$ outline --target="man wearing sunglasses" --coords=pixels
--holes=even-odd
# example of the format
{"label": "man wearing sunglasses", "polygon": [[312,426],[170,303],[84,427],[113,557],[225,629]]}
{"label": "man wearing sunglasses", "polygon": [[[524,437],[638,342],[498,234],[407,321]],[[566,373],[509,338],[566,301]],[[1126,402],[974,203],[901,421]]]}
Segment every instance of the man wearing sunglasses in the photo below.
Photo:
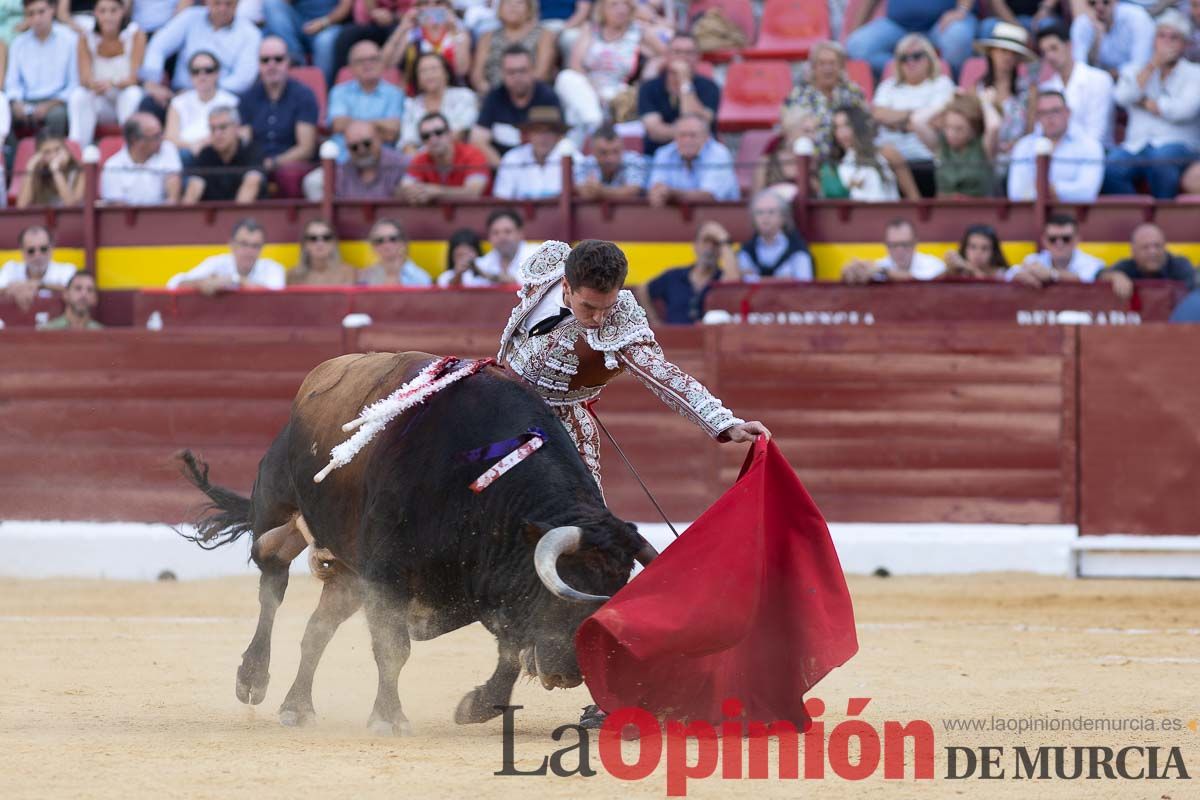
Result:
{"label": "man wearing sunglasses", "polygon": [[309,171],[316,154],[318,107],[313,91],[289,75],[289,58],[286,44],[279,37],[267,36],[258,48],[259,78],[239,99],[239,113],[243,121],[242,137],[244,141],[253,140],[263,157],[263,167],[277,183],[282,197],[298,197],[301,193],[301,180]]}
{"label": "man wearing sunglasses", "polygon": [[[348,162],[337,166],[334,195],[339,199],[388,199],[398,196],[407,163],[406,155],[392,148],[383,146],[372,124],[364,121],[355,120],[345,129],[346,145],[351,157]],[[313,202],[321,200],[324,189],[324,170],[318,167],[304,178],[304,191],[307,198]]]}
{"label": "man wearing sunglasses", "polygon": [[1033,288],[1040,288],[1058,282],[1075,282],[1092,283],[1105,265],[1102,260],[1079,249],[1080,239],[1076,219],[1069,214],[1057,213],[1048,218],[1041,237],[1042,249],[1038,252],[1027,256],[1022,263],[1011,268],[1008,280]]}
{"label": "man wearing sunglasses", "polygon": [[264,195],[266,186],[261,159],[254,144],[244,142],[239,138],[240,117],[235,107],[219,105],[209,112],[208,119],[211,136],[210,143],[201,150],[188,170],[183,203],[189,204],[201,201],[232,201],[242,204],[250,203]]}
{"label": "man wearing sunglasses", "polygon": [[1124,67],[1133,66],[1139,69],[1149,62],[1153,52],[1155,31],[1154,20],[1144,8],[1131,2],[1118,2],[1114,0],[1086,0],[1085,6],[1086,13],[1076,15],[1071,23],[1070,34],[1073,55],[1076,61],[1104,69],[1116,80]]}
{"label": "man wearing sunglasses", "polygon": [[63,290],[76,271],[75,265],[53,261],[53,238],[49,229],[41,225],[33,225],[21,231],[18,239],[21,255],[20,260],[11,260],[0,266],[0,297],[16,302],[21,309],[27,309],[40,292]]}
{"label": "man wearing sunglasses", "polygon": [[491,177],[486,155],[476,147],[458,140],[454,137],[447,120],[440,112],[429,112],[418,122],[418,132],[423,146],[409,164],[401,189],[401,196],[409,203],[422,204],[444,199],[479,196],[483,194]]}

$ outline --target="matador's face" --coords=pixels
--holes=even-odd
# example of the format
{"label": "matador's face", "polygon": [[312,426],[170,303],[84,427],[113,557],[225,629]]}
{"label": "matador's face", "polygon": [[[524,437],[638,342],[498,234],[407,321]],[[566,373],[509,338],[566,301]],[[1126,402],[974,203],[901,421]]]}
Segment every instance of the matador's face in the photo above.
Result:
{"label": "matador's face", "polygon": [[601,327],[618,300],[620,287],[615,288],[608,293],[582,286],[573,290],[565,277],[562,282],[564,303],[584,327],[590,329],[597,329]]}

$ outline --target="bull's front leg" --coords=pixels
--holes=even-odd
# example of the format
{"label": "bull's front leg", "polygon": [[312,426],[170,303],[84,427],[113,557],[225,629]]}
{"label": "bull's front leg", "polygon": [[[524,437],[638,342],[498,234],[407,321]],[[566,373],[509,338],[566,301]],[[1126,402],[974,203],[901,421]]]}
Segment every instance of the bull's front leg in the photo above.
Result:
{"label": "bull's front leg", "polygon": [[279,711],[280,722],[287,726],[301,726],[314,721],[316,716],[312,700],[312,685],[316,669],[326,647],[340,625],[355,613],[363,603],[358,578],[337,562],[328,569],[318,606],[310,618],[301,644],[302,658],[296,678]]}
{"label": "bull's front leg", "polygon": [[455,713],[455,722],[459,724],[483,723],[502,714],[494,706],[508,706],[515,682],[520,673],[520,648],[511,642],[499,640],[498,645],[499,654],[496,669],[486,683],[477,687],[466,695],[459,703]]}
{"label": "bull's front leg", "polygon": [[391,584],[381,580],[368,579],[363,581],[364,607],[378,671],[378,684],[376,701],[367,726],[372,732],[383,735],[411,735],[411,725],[402,710],[397,687],[399,675],[410,654],[411,646],[407,623],[407,598]]}
{"label": "bull's front leg", "polygon": [[271,652],[271,639],[276,612],[283,599],[288,583],[290,562],[308,545],[290,521],[263,534],[256,539],[251,551],[252,558],[261,570],[259,593],[260,615],[254,636],[244,653],[237,673],[236,694],[241,702],[257,705],[264,700],[269,682],[269,667]]}

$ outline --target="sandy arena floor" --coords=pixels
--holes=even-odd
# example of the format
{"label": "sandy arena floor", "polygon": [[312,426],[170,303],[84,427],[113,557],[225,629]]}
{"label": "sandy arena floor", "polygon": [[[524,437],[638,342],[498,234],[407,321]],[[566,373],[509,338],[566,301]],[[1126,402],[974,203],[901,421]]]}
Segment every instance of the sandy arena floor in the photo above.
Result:
{"label": "sandy arena floor", "polygon": [[[343,627],[327,652],[314,689],[319,725],[303,730],[283,729],[274,714],[295,673],[301,631],[318,593],[316,580],[294,578],[276,627],[272,682],[266,702],[251,710],[234,697],[234,672],[251,634],[257,610],[255,583],[246,579],[146,584],[78,581],[10,581],[0,587],[0,797],[9,798],[363,798],[600,797],[665,795],[665,769],[636,784],[611,778],[493,777],[501,758],[500,721],[460,728],[450,718],[461,695],[487,677],[495,663],[492,640],[478,625],[428,643],[417,643],[401,679],[401,695],[416,736],[404,739],[373,739],[364,728],[374,695],[375,669],[361,613]],[[834,672],[814,692],[828,703],[827,731],[844,718],[846,697],[872,697],[863,718],[870,721],[927,719],[936,731],[937,764],[935,781],[884,781],[881,770],[865,781],[727,781],[714,778],[689,784],[690,797],[822,797],[1173,798],[1200,798],[1200,731],[1076,733],[948,732],[942,721],[958,717],[1179,718],[1183,723],[1200,718],[1200,582],[1085,581],[1003,575],[983,577],[852,579],[862,650],[847,666]],[[1192,781],[947,781],[944,747],[1021,745],[1180,746]],[[524,680],[516,691],[519,765],[528,768],[558,747],[548,737],[558,724],[575,721],[588,696],[585,688],[549,693]],[[1011,779],[1012,756],[1003,758]]]}

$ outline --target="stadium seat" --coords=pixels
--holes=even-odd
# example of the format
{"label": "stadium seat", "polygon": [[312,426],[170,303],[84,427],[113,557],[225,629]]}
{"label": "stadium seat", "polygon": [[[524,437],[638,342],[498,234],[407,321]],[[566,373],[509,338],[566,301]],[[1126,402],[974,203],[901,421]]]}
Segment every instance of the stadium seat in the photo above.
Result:
{"label": "stadium seat", "polygon": [[[396,86],[404,88],[404,79],[399,69],[394,67],[384,71],[383,76],[384,80]],[[345,83],[354,79],[350,66],[344,66],[338,72],[335,79],[335,85]]]}
{"label": "stadium seat", "polygon": [[759,128],[770,128],[779,121],[782,103],[792,89],[793,82],[790,65],[784,61],[763,61],[734,62],[730,65],[717,116],[718,129],[724,131],[741,131]]}
{"label": "stadium seat", "polygon": [[868,61],[849,59],[846,64],[846,71],[850,80],[861,88],[868,103],[873,99],[874,79],[872,70]]}
{"label": "stadium seat", "polygon": [[753,178],[756,167],[767,151],[767,148],[779,138],[779,134],[771,130],[751,130],[742,135],[735,158],[735,170],[738,176],[739,184],[744,196],[748,198],[753,188]]}
{"label": "stadium seat", "polygon": [[977,83],[982,80],[988,69],[987,59],[983,57],[970,57],[963,63],[960,73],[958,85],[960,89],[964,91],[973,92]]}
{"label": "stadium seat", "polygon": [[[747,48],[755,41],[755,14],[750,0],[698,0],[690,4],[689,13],[688,29],[690,30],[693,22],[706,11],[713,8],[717,8],[721,10],[725,17],[740,28],[746,36]],[[704,58],[709,61],[720,62],[726,62],[732,59],[735,51],[711,51],[704,54]]]}
{"label": "stadium seat", "polygon": [[766,0],[761,19],[759,36],[753,47],[743,52],[743,56],[748,58],[800,60],[807,57],[810,47],[815,43],[830,39],[830,24],[828,4],[809,0]]}
{"label": "stadium seat", "polygon": [[[844,13],[842,29],[840,37],[840,41],[844,44],[849,35],[852,31],[849,26],[856,17],[861,7],[870,0],[848,0]],[[881,1],[877,3],[875,11],[871,18],[865,22],[870,22],[883,16],[886,8],[886,2]]]}
{"label": "stadium seat", "polygon": [[[9,205],[14,206],[24,180],[29,163],[36,151],[36,137],[30,136],[21,139],[18,143],[14,157],[14,161],[12,177],[8,191]],[[68,139],[66,143],[69,150],[77,160],[81,161],[81,152],[78,144]]]}
{"label": "stadium seat", "polygon": [[125,143],[123,137],[119,136],[107,136],[97,141],[100,157],[100,164],[102,165],[110,158],[122,149]]}
{"label": "stadium seat", "polygon": [[[894,59],[888,62],[880,79],[885,80],[894,76],[895,72],[895,64]],[[939,59],[942,74],[951,78],[951,73],[949,65],[944,59]]]}
{"label": "stadium seat", "polygon": [[295,66],[290,69],[290,76],[311,89],[316,97],[318,108],[318,118],[319,124],[324,124],[326,118],[327,100],[327,84],[323,73],[319,68],[311,66]]}

